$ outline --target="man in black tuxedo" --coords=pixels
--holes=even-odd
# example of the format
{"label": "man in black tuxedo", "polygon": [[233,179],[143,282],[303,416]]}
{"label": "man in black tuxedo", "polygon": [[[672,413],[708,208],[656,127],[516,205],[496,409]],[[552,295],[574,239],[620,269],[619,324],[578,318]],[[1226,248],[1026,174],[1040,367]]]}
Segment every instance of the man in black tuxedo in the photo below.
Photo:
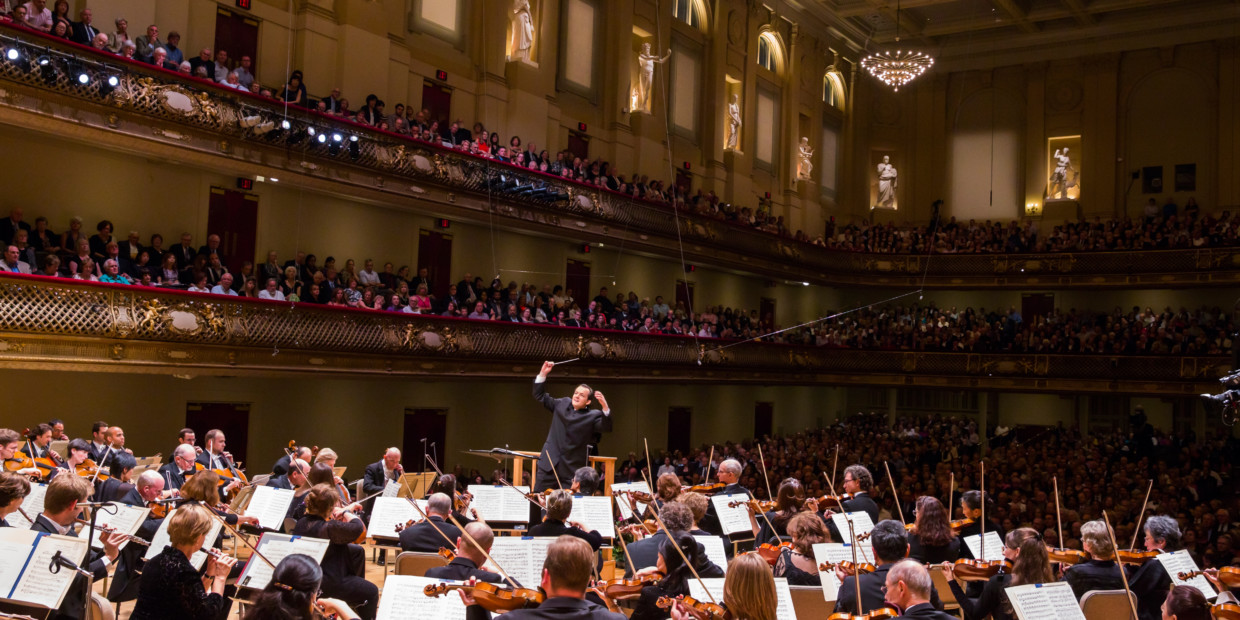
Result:
{"label": "man in black tuxedo", "polygon": [[[286,453],[272,466],[272,473],[277,476],[284,475],[289,472],[290,453]],[[312,452],[309,447],[299,446],[292,451],[292,456],[309,464],[312,462]]]}
{"label": "man in black tuxedo", "polygon": [[[231,470],[234,464],[231,454],[225,451],[226,443],[226,437],[222,430],[212,429],[205,434],[204,443],[205,449],[197,455],[196,462],[202,464],[205,469],[214,469]],[[220,501],[225,502],[229,493],[241,485],[240,480],[235,480],[219,488]]]}
{"label": "man in black tuxedo", "polygon": [[306,473],[309,471],[310,465],[299,459],[291,463],[287,474],[269,478],[265,486],[289,490],[296,490],[305,484],[306,480]]}
{"label": "man in black tuxedo", "polygon": [[189,267],[192,263],[194,258],[197,254],[196,249],[192,242],[192,235],[188,232],[183,232],[181,236],[181,242],[170,247],[168,251],[176,255],[177,261],[178,269],[183,270]]}
{"label": "man in black tuxedo", "polygon": [[[718,466],[717,480],[725,485],[724,489],[718,492],[719,495],[744,495],[752,499],[752,493],[738,482],[744,467],[736,459],[726,459]],[[718,514],[712,501],[708,507],[706,515],[703,519],[701,525],[702,529],[714,535],[724,536]],[[724,546],[730,557],[733,550],[725,536]],[[742,531],[733,535],[739,538],[753,538]]]}
{"label": "man in black tuxedo", "polygon": [[196,469],[195,464],[196,455],[194,447],[189,444],[180,444],[173,450],[171,462],[162,465],[159,470],[160,475],[164,478],[167,488],[171,490],[180,489],[187,482],[187,476],[192,475]]}
{"label": "man in black tuxedo", "polygon": [[80,11],[80,21],[71,23],[72,28],[71,39],[73,42],[88,46],[92,44],[94,37],[101,32],[92,25],[93,17],[91,9],[85,8]]}
{"label": "man in black tuxedo", "polygon": [[399,535],[400,546],[403,551],[434,553],[443,547],[449,546],[461,537],[460,529],[446,519],[452,508],[452,499],[442,492],[431,495],[426,508],[427,519],[402,530]]}
{"label": "man in black tuxedo", "polygon": [[[594,433],[609,432],[613,426],[608,404],[601,391],[594,391],[586,384],[578,385],[571,397],[555,399],[546,393],[545,384],[548,375],[555,366],[554,362],[546,361],[534,381],[533,397],[553,413],[552,422],[538,461],[536,481],[533,491],[538,492],[558,487],[556,475],[561,480],[571,480],[577,469],[588,464],[587,447]],[[601,409],[589,409],[592,393]],[[553,463],[556,474],[552,472]]]}
{"label": "man in black tuxedo", "polygon": [[[590,546],[580,539],[570,536],[561,536],[548,546],[540,584],[546,596],[545,601],[536,608],[519,609],[505,613],[505,620],[626,620],[625,614],[610,612],[606,608],[585,599],[586,589],[590,581],[596,558]],[[467,606],[466,613],[467,620],[481,620],[489,617],[489,613],[474,603],[471,596],[462,596]]]}
{"label": "man in black tuxedo", "polygon": [[[401,463],[401,453],[399,449],[392,447],[386,450],[384,456],[380,461],[367,466],[364,473],[363,494],[367,496],[382,492],[386,486],[388,481],[395,481],[400,479],[404,472]],[[374,499],[372,498],[366,501],[365,509],[367,514],[372,513]]]}
{"label": "man in black tuxedo", "polygon": [[109,444],[106,438],[107,429],[111,428],[109,424],[103,421],[97,421],[92,424],[91,432],[92,436],[90,447],[90,458],[96,462],[97,464],[103,462],[105,456],[109,451]]}
{"label": "man in black tuxedo", "polygon": [[473,577],[478,581],[498,584],[505,583],[504,578],[498,573],[487,571],[480,568],[487,560],[482,551],[489,552],[493,544],[494,534],[490,527],[482,522],[474,522],[465,526],[465,532],[483,549],[481,550],[463,536],[458,537],[455,550],[455,559],[445,566],[435,567],[428,570],[425,576],[435,579],[466,581]]}
{"label": "man in black tuxedo", "polygon": [[95,491],[92,500],[96,502],[111,501],[118,501],[129,493],[134,486],[130,481],[132,472],[136,465],[136,460],[132,455],[125,453],[117,453],[110,458],[110,477],[95,482]]}
{"label": "man in black tuxedo", "polygon": [[930,620],[954,620],[954,617],[934,607],[930,600],[933,589],[931,577],[927,569],[915,560],[902,560],[891,567],[885,578],[885,604],[902,612],[897,618],[912,618]]}
{"label": "man in black tuxedo", "polygon": [[[656,533],[627,545],[628,555],[632,560],[632,565],[627,569],[627,573],[630,577],[634,571],[653,566],[657,566],[658,555],[668,537],[666,529],[660,528]],[[659,510],[659,518],[668,530],[679,532],[691,531],[693,523],[691,509],[677,502],[668,501],[664,503]]]}
{"label": "man in black tuxedo", "polygon": [[[845,468],[842,486],[843,492],[852,495],[852,499],[841,501],[840,506],[845,513],[858,512],[867,512],[872,523],[878,523],[879,506],[869,495],[873,488],[873,478],[867,468],[860,464],[856,464]],[[829,514],[834,511],[824,510],[824,517],[827,521],[828,528],[834,540],[848,541],[848,532],[840,532]]]}
{"label": "man in black tuxedo", "polygon": [[[48,485],[45,496],[43,512],[36,516],[30,529],[39,532],[77,537],[73,526],[80,513],[79,502],[85,501],[90,491],[89,480],[78,476],[55,476]],[[107,577],[109,565],[119,557],[119,546],[125,539],[124,534],[114,533],[103,538],[103,552],[91,548],[81,567],[92,574],[92,582]],[[88,588],[80,576],[75,578],[60,607],[51,614],[50,618],[57,620],[83,619]]]}
{"label": "man in black tuxedo", "polygon": [[[870,537],[877,567],[873,573],[862,574],[860,578],[861,612],[864,613],[887,606],[883,591],[884,585],[890,585],[888,574],[898,562],[906,558],[909,550],[906,530],[900,522],[892,520],[884,520],[875,525]],[[856,587],[853,582],[854,576],[845,576],[842,569],[836,567],[836,577],[842,580],[834,612],[856,613]],[[935,589],[929,584],[926,599],[935,610],[941,610],[943,606]],[[933,618],[937,616],[925,616]]]}
{"label": "man in black tuxedo", "polygon": [[[140,575],[138,571],[142,564],[146,548],[131,543],[121,551],[117,567],[107,594],[108,600],[112,602],[124,602],[137,598]],[[147,507],[149,503],[162,498],[165,481],[159,473],[147,470],[141,474],[136,484],[117,502],[136,507]],[[150,541],[163,522],[163,518],[153,518],[149,514],[135,535]]]}
{"label": "man in black tuxedo", "polygon": [[529,529],[529,535],[541,537],[555,537],[566,535],[577,537],[589,543],[594,552],[598,550],[602,542],[602,535],[596,531],[587,532],[581,524],[568,521],[572,508],[573,497],[568,490],[555,490],[548,498],[546,504],[547,514],[543,522]]}

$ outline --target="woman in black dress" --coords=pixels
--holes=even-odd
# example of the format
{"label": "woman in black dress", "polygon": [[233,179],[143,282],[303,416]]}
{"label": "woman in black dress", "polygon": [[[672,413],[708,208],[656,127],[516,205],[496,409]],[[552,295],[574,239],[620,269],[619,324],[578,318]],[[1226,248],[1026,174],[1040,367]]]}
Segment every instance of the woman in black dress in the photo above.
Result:
{"label": "woman in black dress", "polygon": [[319,589],[323,579],[323,569],[311,558],[303,554],[291,554],[280,561],[274,570],[272,580],[260,594],[245,616],[243,620],[311,620],[331,613],[339,620],[357,620],[358,616],[345,602],[335,599],[318,598]]}
{"label": "woman in black dress", "polygon": [[135,620],[161,620],[171,618],[183,620],[204,620],[228,618],[232,603],[224,596],[227,576],[235,562],[234,558],[222,555],[208,557],[204,576],[190,562],[190,557],[201,549],[214,520],[206,508],[195,504],[180,506],[169,522],[167,530],[171,544],[145,564],[136,605],[130,617]]}
{"label": "woman in black dress", "polygon": [[1037,531],[1030,528],[1019,528],[1007,533],[1002,555],[1014,564],[1010,573],[1002,572],[990,578],[982,588],[980,597],[970,599],[954,577],[952,563],[943,563],[944,573],[966,620],[979,620],[991,615],[997,620],[1011,620],[1016,617],[1004,590],[1011,586],[1054,582],[1055,578],[1051,570],[1045,543]]}
{"label": "woman in black dress", "polygon": [[793,547],[782,549],[774,567],[774,576],[787,578],[789,585],[821,586],[821,580],[816,559],[813,552],[813,545],[830,542],[830,536],[821,518],[813,512],[801,512],[794,515],[787,523],[787,531],[791,538]]}
{"label": "woman in black dress", "polygon": [[[637,572],[638,577],[656,570],[666,576],[655,585],[644,587],[630,620],[665,620],[668,612],[657,607],[657,600],[662,596],[673,597],[689,594],[689,581],[694,580],[694,573],[685,562],[685,557],[692,564],[698,576],[705,578],[725,576],[723,569],[712,562],[707,558],[704,546],[686,531],[668,531],[669,539],[664,541],[659,550],[655,566]],[[669,520],[668,511],[683,511],[687,514],[690,510],[682,504],[671,502],[666,504],[660,516],[665,522]],[[680,522],[691,520],[691,513],[676,517],[669,518]],[[679,553],[674,547],[680,547]]]}
{"label": "woman in black dress", "polygon": [[305,516],[298,520],[293,530],[294,535],[325,539],[331,541],[321,563],[323,573],[322,590],[326,595],[346,601],[357,613],[358,618],[373,620],[377,611],[378,599],[378,587],[364,578],[364,564],[357,561],[359,555],[350,551],[354,541],[364,537],[366,529],[361,519],[354,513],[341,507],[336,489],[331,484],[316,484],[305,496]]}
{"label": "woman in black dress", "polygon": [[793,516],[799,513],[805,501],[805,494],[804,489],[800,481],[794,478],[787,478],[781,482],[776,493],[775,509],[766,512],[764,517],[758,515],[757,520],[760,528],[755,544],[769,543],[777,544],[789,536],[788,525]]}
{"label": "woman in black dress", "polygon": [[949,516],[942,504],[936,497],[924,496],[918,499],[916,506],[916,518],[913,530],[907,535],[910,548],[909,557],[923,563],[935,564],[945,562],[953,562],[960,557],[961,540],[951,529]]}

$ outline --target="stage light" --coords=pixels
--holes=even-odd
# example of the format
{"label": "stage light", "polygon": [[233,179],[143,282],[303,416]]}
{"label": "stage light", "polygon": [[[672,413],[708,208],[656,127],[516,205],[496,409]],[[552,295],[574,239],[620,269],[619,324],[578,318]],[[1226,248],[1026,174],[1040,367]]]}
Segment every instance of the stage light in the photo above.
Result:
{"label": "stage light", "polygon": [[333,133],[331,137],[332,141],[338,143],[342,141],[343,140],[343,136],[339,133]]}
{"label": "stage light", "polygon": [[317,132],[315,128],[312,126],[308,126],[307,131],[310,136],[316,136]]}
{"label": "stage light", "polygon": [[281,127],[283,130],[287,130],[291,129],[291,122],[286,119],[281,122]]}
{"label": "stage light", "polygon": [[360,145],[358,136],[354,135],[349,138],[348,150],[351,160],[356,161],[360,158]]}
{"label": "stage light", "polygon": [[50,57],[45,55],[39,57],[36,62],[40,70],[43,79],[48,82],[55,82],[56,78],[56,68],[52,63]]}
{"label": "stage light", "polygon": [[119,87],[119,77],[115,75],[111,75],[107,78],[106,83],[107,85],[113,88]]}
{"label": "stage light", "polygon": [[84,71],[78,72],[77,79],[78,83],[82,85],[86,85],[90,83],[90,78],[89,74]]}
{"label": "stage light", "polygon": [[6,58],[10,61],[17,61],[21,56],[21,52],[16,48],[9,48],[6,52]]}
{"label": "stage light", "polygon": [[326,134],[318,134],[317,137],[317,141],[321,144],[326,143],[327,139],[327,138]]}

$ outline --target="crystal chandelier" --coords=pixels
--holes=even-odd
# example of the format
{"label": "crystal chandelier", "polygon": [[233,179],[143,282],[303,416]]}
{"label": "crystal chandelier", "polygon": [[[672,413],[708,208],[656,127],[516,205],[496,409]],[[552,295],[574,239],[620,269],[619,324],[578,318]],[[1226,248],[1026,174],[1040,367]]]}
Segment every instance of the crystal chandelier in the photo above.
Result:
{"label": "crystal chandelier", "polygon": [[[861,66],[875,77],[898,91],[900,87],[910,82],[923,73],[933,65],[933,59],[927,53],[911,50],[897,50],[874,53],[867,56],[861,60]],[[896,36],[895,41],[899,43],[900,13],[900,5],[897,0],[896,27]]]}

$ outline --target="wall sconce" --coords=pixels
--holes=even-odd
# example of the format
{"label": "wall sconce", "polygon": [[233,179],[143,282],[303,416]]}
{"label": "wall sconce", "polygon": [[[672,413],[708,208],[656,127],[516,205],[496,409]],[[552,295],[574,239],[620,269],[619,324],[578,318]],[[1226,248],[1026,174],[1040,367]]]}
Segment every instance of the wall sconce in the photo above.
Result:
{"label": "wall sconce", "polygon": [[1030,202],[1025,205],[1025,215],[1031,217],[1038,217],[1042,215],[1042,205],[1038,202]]}

